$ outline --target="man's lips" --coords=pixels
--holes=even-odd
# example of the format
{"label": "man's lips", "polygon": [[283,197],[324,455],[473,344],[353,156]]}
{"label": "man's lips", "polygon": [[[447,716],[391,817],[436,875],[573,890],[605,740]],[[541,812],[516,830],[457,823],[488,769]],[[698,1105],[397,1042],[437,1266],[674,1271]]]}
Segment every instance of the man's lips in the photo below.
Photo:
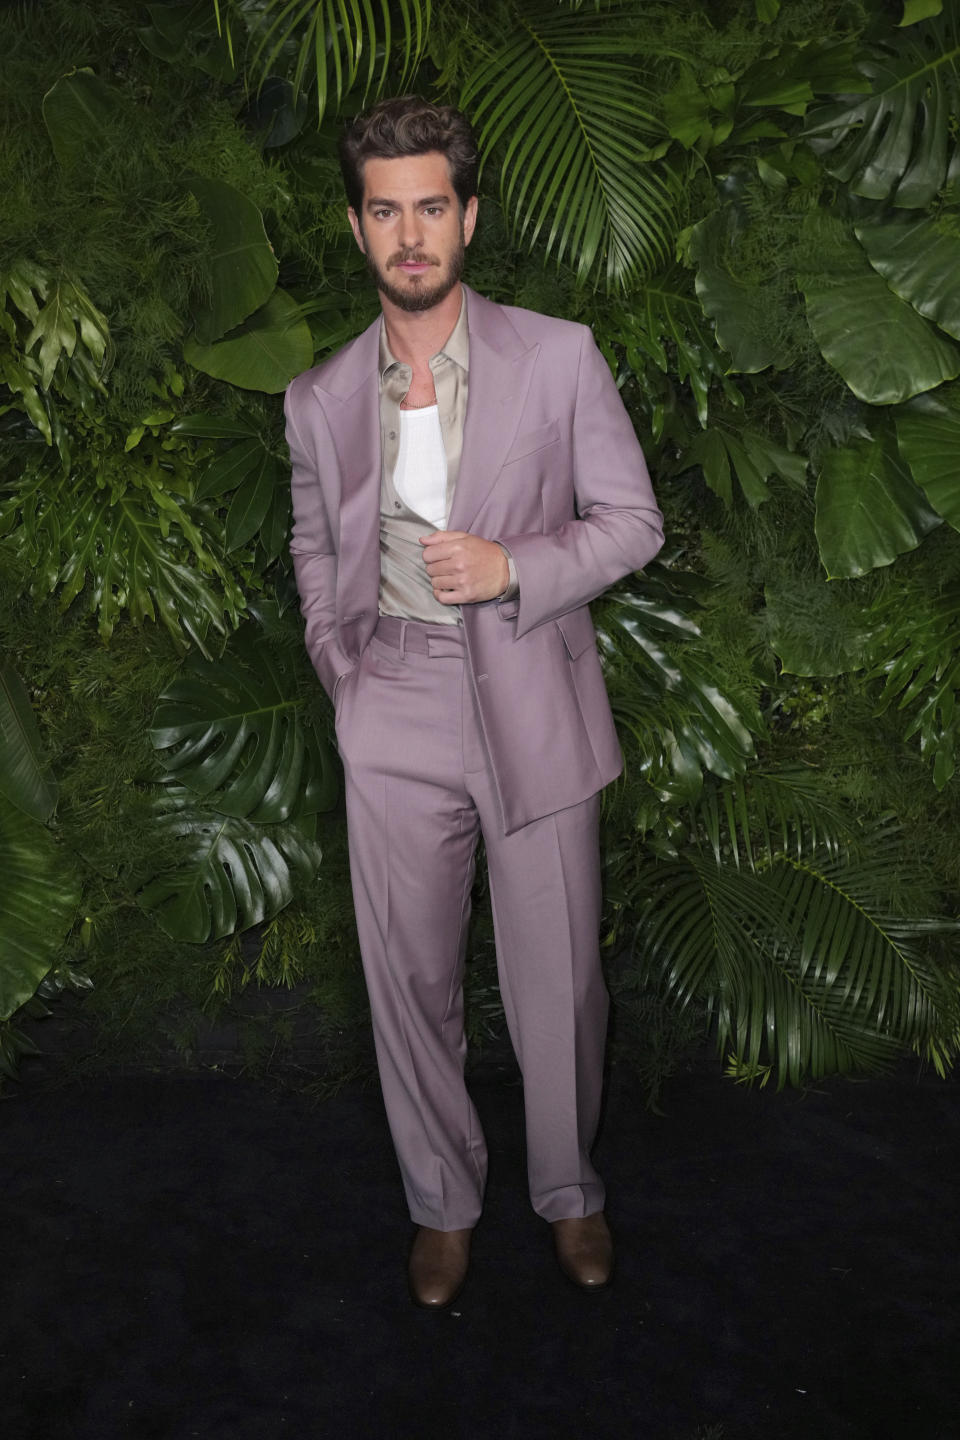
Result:
{"label": "man's lips", "polygon": [[390,262],[388,268],[393,268],[412,275],[422,274],[439,262],[429,259],[418,259],[416,260],[394,260]]}

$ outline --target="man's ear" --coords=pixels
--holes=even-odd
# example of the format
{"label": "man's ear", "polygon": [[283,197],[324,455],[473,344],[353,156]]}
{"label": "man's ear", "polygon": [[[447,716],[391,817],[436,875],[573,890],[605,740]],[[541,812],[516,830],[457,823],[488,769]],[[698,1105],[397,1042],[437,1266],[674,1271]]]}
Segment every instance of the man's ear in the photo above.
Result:
{"label": "man's ear", "polygon": [[463,228],[464,244],[469,245],[473,235],[477,218],[478,204],[478,196],[472,196],[465,205],[463,213]]}
{"label": "man's ear", "polygon": [[353,207],[348,207],[347,213],[350,224],[359,248],[365,254],[366,252],[361,223]]}

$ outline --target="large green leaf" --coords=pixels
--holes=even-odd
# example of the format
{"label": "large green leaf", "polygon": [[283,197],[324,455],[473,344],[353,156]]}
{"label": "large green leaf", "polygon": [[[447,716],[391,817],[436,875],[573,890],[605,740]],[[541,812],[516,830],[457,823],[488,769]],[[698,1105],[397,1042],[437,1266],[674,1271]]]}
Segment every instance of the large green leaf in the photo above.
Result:
{"label": "large green leaf", "polygon": [[916,547],[924,535],[940,523],[940,518],[928,505],[923,494],[900,463],[879,440],[854,442],[826,453],[817,483],[815,529],[822,562],[829,578],[852,578],[892,562],[897,556]]}
{"label": "large green leaf", "polygon": [[704,770],[726,778],[743,771],[753,754],[753,736],[763,728],[751,697],[732,695],[705,645],[696,643],[701,635],[693,616],[697,603],[688,577],[651,565],[642,577],[630,577],[595,604],[593,614],[616,724],[633,736],[644,759],[645,774],[661,804],[681,803],[695,797],[701,789]]}
{"label": "large green leaf", "polygon": [[[710,385],[717,381],[732,404],[742,403],[742,398],[727,374],[727,357],[717,344],[713,329],[692,289],[690,277],[676,266],[649,280],[638,294],[616,308],[611,323],[606,326],[606,334],[624,346],[628,364],[639,380],[651,361],[659,372],[689,385],[695,401],[699,423],[704,428],[708,422]],[[653,418],[654,438],[659,438],[662,421],[655,412]]]}
{"label": "large green leaf", "polygon": [[85,155],[92,158],[97,156],[122,122],[123,95],[97,77],[91,69],[86,67],[73,70],[61,78],[43,98],[43,116],[57,160],[65,168],[69,168]]}
{"label": "large green leaf", "polygon": [[960,349],[917,313],[911,305],[898,297],[872,267],[853,237],[836,238],[828,269],[799,279],[805,297],[808,321],[824,358],[838,371],[856,396],[873,405],[896,404],[960,375]]}
{"label": "large green leaf", "polygon": [[526,7],[502,46],[477,65],[461,100],[478,125],[481,150],[490,153],[502,144],[501,189],[503,204],[518,241],[532,248],[543,238],[545,253],[575,266],[579,280],[604,281],[609,289],[628,288],[669,261],[677,231],[677,185],[660,157],[667,134],[656,114],[656,102],[630,58],[629,44],[616,18],[603,14],[586,25],[580,16],[558,12],[556,5],[539,4]]}
{"label": "large green leaf", "polygon": [[960,402],[960,397],[955,396],[947,386],[935,394],[919,396],[896,410],[895,419],[900,453],[935,510],[955,529],[960,529]]}
{"label": "large green leaf", "polygon": [[203,807],[193,794],[175,785],[165,787],[157,801],[157,871],[146,880],[136,897],[138,905],[153,917],[171,938],[196,943],[221,938],[272,918],[292,899],[296,880],[308,885],[321,862],[321,848],[315,839],[316,817],[308,816],[275,825],[260,825]]}
{"label": "large green leaf", "polygon": [[[431,16],[431,0],[352,0],[262,0],[254,7],[245,0],[212,0],[216,14],[227,22],[225,27],[232,50],[234,27],[238,22],[249,26],[252,49],[251,68],[262,84],[267,75],[276,74],[288,55],[293,55],[292,74],[295,96],[310,81],[315,85],[319,123],[334,96],[338,102],[358,83],[362,85],[364,96],[381,91],[389,72],[394,69],[395,93],[403,93],[407,77],[424,52]],[[400,36],[394,33],[394,16],[400,21]]]}
{"label": "large green leaf", "polygon": [[216,793],[216,804],[223,813],[269,823],[330,808],[336,801],[338,786],[331,752],[308,719],[288,651],[265,641],[254,626],[244,626],[231,638],[229,651],[216,662],[188,658],[183,673],[160,698],[149,735],[165,766],[180,782],[204,797]]}
{"label": "large green leaf", "polygon": [[910,303],[917,311],[956,339],[960,339],[960,233],[947,227],[936,217],[925,217],[902,223],[874,224],[857,227],[856,233],[873,267],[900,298]]}
{"label": "large green leaf", "polygon": [[777,317],[771,314],[769,302],[762,288],[738,278],[736,262],[736,249],[742,221],[734,206],[723,206],[692,227],[687,251],[697,266],[696,290],[704,311],[715,323],[718,343],[731,355],[731,371],[756,374],[770,366],[783,367],[788,358]]}
{"label": "large green leaf", "polygon": [[64,936],[73,921],[81,895],[72,863],[47,828],[0,796],[0,873],[3,877],[3,892],[0,907],[0,1020],[5,1019],[31,998],[55,959]]}
{"label": "large green leaf", "polygon": [[57,786],[44,756],[34,714],[27,693],[17,673],[9,663],[0,661],[0,801],[5,799],[38,821],[49,820],[57,804]]}
{"label": "large green leaf", "polygon": [[791,452],[762,432],[748,428],[736,429],[715,425],[709,429],[695,436],[676,464],[678,470],[685,470],[694,465],[699,466],[709,487],[729,506],[733,501],[733,474],[737,477],[744,496],[752,508],[758,508],[769,496],[768,479],[775,474],[800,487],[804,483],[808,461],[805,457]]}
{"label": "large green leaf", "polygon": [[241,589],[221,554],[219,537],[209,532],[209,519],[163,486],[163,477],[152,468],[137,469],[131,456],[120,469],[98,473],[64,473],[42,466],[25,475],[0,502],[0,534],[32,568],[34,594],[59,590],[62,609],[84,594],[87,609],[98,616],[100,636],[108,640],[124,610],[137,625],[147,620],[162,623],[180,649],[190,640],[206,653],[204,636],[209,626],[222,633],[236,623],[244,603]]}
{"label": "large green leaf", "polygon": [[261,213],[249,198],[222,181],[197,177],[187,182],[212,230],[212,240],[208,267],[209,301],[194,312],[196,337],[202,345],[210,345],[265,305],[275,288],[278,274],[278,265],[266,233]]}
{"label": "large green leaf", "polygon": [[828,169],[858,194],[876,200],[890,199],[897,208],[920,208],[932,202],[946,180],[951,148],[951,116],[956,104],[960,41],[955,23],[931,23],[898,41],[896,53],[864,58],[859,64],[873,91],[866,97],[845,96],[810,115],[804,134],[811,147],[828,157]]}
{"label": "large green leaf", "polygon": [[264,305],[224,338],[204,346],[191,337],[184,345],[184,357],[196,369],[244,389],[257,390],[272,394],[281,392],[295,376],[309,367],[313,359],[313,343],[310,328],[301,316],[299,307],[290,295],[278,287]]}

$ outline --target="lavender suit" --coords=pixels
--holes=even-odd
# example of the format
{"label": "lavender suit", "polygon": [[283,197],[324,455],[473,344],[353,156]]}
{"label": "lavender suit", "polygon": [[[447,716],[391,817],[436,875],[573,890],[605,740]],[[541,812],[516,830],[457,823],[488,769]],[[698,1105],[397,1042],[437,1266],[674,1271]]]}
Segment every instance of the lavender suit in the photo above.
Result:
{"label": "lavender suit", "polygon": [[487,855],[502,999],[524,1081],[529,1179],[533,1207],[548,1220],[591,1214],[603,1206],[603,1187],[589,1159],[599,1108],[607,1003],[599,962],[598,795],[622,766],[587,603],[619,577],[645,566],[662,545],[661,519],[639,444],[604,359],[586,327],[487,301],[466,290],[471,363],[462,459],[448,526],[503,542],[515,559],[519,597],[462,606],[462,627],[418,625],[379,617],[380,422],[378,321],[336,356],[294,380],[286,395],[287,431],[293,465],[294,528],[291,544],[311,659],[334,705],[345,778],[354,898],[385,1102],[412,1218],[440,1230],[472,1226],[479,1215],[486,1172],[484,1139],[463,1081],[462,969],[475,845],[482,831]]}

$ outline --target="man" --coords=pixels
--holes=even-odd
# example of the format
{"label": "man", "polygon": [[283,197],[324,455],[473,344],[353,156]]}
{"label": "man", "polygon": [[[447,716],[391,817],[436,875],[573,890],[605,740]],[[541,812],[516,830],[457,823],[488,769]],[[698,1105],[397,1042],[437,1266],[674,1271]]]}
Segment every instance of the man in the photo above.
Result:
{"label": "man", "polygon": [[382,103],[350,125],[340,148],[350,223],[380,294],[382,317],[337,355],[293,381],[286,402],[294,503],[293,555],[311,659],[333,703],[344,774],[354,900],[386,1110],[416,1231],[407,1269],[412,1297],[423,1306],[449,1305],[466,1277],[471,1233],[481,1211],[486,1172],[485,1142],[464,1082],[462,975],[476,843],[485,838],[503,1007],[523,1077],[530,1192],[534,1209],[549,1222],[564,1273],[588,1290],[607,1283],[613,1260],[602,1183],[589,1159],[599,1113],[607,1005],[599,958],[598,792],[621,770],[621,760],[587,604],[620,576],[643,567],[662,545],[661,521],[640,449],[609,372],[586,327],[486,301],[460,282],[464,253],[475,227],[477,156],[470,128],[461,113],[410,96]]}

